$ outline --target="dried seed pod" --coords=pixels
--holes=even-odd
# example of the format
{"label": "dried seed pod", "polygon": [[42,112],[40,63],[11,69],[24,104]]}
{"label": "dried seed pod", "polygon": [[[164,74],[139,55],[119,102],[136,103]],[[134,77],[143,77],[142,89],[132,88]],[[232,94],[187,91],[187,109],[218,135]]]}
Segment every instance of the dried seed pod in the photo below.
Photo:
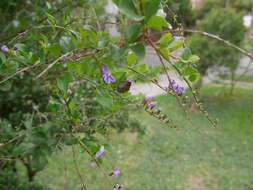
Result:
{"label": "dried seed pod", "polygon": [[123,93],[128,92],[130,89],[132,82],[133,81],[127,80],[125,81],[124,81],[118,85],[117,90],[118,92]]}

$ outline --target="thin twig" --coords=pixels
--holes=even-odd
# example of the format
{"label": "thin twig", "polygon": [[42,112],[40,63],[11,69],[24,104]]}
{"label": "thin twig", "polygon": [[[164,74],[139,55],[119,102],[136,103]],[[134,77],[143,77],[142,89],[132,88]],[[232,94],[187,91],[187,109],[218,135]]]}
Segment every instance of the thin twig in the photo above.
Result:
{"label": "thin twig", "polygon": [[84,180],[82,176],[78,167],[78,165],[76,159],[76,155],[73,145],[72,148],[73,160],[75,167],[75,168],[82,183],[82,187],[84,190],[88,190],[87,189],[85,185]]}
{"label": "thin twig", "polygon": [[173,33],[177,32],[194,33],[209,37],[210,38],[217,40],[223,43],[228,46],[237,50],[243,54],[247,56],[252,59],[253,59],[253,55],[246,50],[245,50],[234,44],[216,35],[210,33],[197,30],[187,29],[169,29],[168,31]]}
{"label": "thin twig", "polygon": [[51,63],[48,67],[44,70],[36,77],[34,78],[36,79],[40,78],[42,76],[50,69],[61,60],[68,56],[72,54],[74,52],[69,52],[65,54],[64,54]]}
{"label": "thin twig", "polygon": [[1,84],[9,80],[17,75],[21,73],[29,70],[37,66],[40,62],[39,62],[35,63],[35,64],[31,66],[25,67],[19,70],[13,74],[0,81],[0,85]]}
{"label": "thin twig", "polygon": [[17,35],[11,40],[6,44],[10,44],[12,43],[23,36],[24,35],[29,32],[35,29],[39,29],[50,28],[55,28],[63,30],[67,30],[69,31],[68,29],[62,26],[54,25],[43,25],[39,26],[32,26],[25,30],[21,32]]}

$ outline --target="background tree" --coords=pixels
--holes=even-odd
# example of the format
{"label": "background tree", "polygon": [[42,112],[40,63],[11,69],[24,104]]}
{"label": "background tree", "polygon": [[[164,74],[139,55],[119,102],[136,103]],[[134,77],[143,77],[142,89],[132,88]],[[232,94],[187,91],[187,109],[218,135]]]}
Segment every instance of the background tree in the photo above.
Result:
{"label": "background tree", "polygon": [[[240,54],[233,49],[225,46],[221,43],[216,41],[211,40],[205,37],[197,35],[192,35],[189,40],[190,47],[194,53],[199,53],[201,60],[198,66],[199,71],[201,72],[202,76],[204,76],[209,68],[217,66],[218,67],[224,66],[230,69],[231,72],[234,73],[239,63],[240,58]],[[198,22],[197,28],[203,31],[215,34],[239,46],[242,45],[245,33],[245,29],[243,23],[242,16],[237,14],[235,10],[231,8],[216,8],[207,13],[203,19]]]}
{"label": "background tree", "polygon": [[167,18],[174,28],[181,27],[181,26],[185,27],[189,27],[187,28],[194,26],[195,22],[195,13],[192,8],[192,4],[190,0],[167,0],[165,1],[164,2],[164,10],[167,15]]}

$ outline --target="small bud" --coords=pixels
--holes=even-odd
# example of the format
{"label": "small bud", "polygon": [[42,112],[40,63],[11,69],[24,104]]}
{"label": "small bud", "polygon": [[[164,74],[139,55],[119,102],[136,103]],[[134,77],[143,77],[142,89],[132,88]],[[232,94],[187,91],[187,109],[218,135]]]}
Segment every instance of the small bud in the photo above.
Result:
{"label": "small bud", "polygon": [[152,109],[156,106],[157,102],[151,102],[148,104],[148,108],[149,107]]}
{"label": "small bud", "polygon": [[162,110],[158,108],[154,110],[153,113],[155,114],[159,114],[161,111]]}
{"label": "small bud", "polygon": [[145,103],[146,102],[150,100],[153,99],[153,96],[146,96],[144,99]]}
{"label": "small bud", "polygon": [[167,118],[168,117],[164,114],[161,114],[159,117],[159,119],[163,120]]}
{"label": "small bud", "polygon": [[19,46],[15,45],[13,48],[14,52],[15,51],[19,50]]}
{"label": "small bud", "polygon": [[184,96],[183,99],[183,103],[185,104],[189,104],[189,97],[188,96]]}

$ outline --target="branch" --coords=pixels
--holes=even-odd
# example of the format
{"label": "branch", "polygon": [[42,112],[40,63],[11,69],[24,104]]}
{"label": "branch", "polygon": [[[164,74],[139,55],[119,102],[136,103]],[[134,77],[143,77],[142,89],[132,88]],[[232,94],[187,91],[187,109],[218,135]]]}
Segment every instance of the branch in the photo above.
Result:
{"label": "branch", "polygon": [[235,49],[245,55],[252,59],[253,59],[253,54],[252,54],[245,50],[230,42],[226,40],[225,40],[218,36],[213,34],[197,30],[187,29],[169,29],[169,32],[175,33],[180,32],[190,33],[194,33],[209,37],[210,38],[214,39],[221,42],[230,47]]}
{"label": "branch", "polygon": [[35,67],[40,63],[38,62],[36,63],[32,66],[25,67],[19,70],[13,74],[0,81],[0,85],[1,84],[7,81],[12,78],[21,73],[29,70]]}
{"label": "branch", "polygon": [[[13,39],[18,38],[16,37],[23,33],[33,28],[33,26],[27,26],[29,27],[22,29],[24,30],[21,30],[16,34],[10,37],[3,39],[3,41],[9,41],[9,40],[13,41]],[[51,13],[49,14],[55,15],[53,14],[59,13],[63,13],[63,9],[64,9],[70,5],[68,4],[66,4],[62,6],[57,9]],[[46,20],[47,20],[48,17],[46,16],[44,17],[38,21],[38,24],[40,24],[44,22]],[[70,6],[70,8],[74,8],[79,7],[81,3],[77,3],[77,4]]]}

